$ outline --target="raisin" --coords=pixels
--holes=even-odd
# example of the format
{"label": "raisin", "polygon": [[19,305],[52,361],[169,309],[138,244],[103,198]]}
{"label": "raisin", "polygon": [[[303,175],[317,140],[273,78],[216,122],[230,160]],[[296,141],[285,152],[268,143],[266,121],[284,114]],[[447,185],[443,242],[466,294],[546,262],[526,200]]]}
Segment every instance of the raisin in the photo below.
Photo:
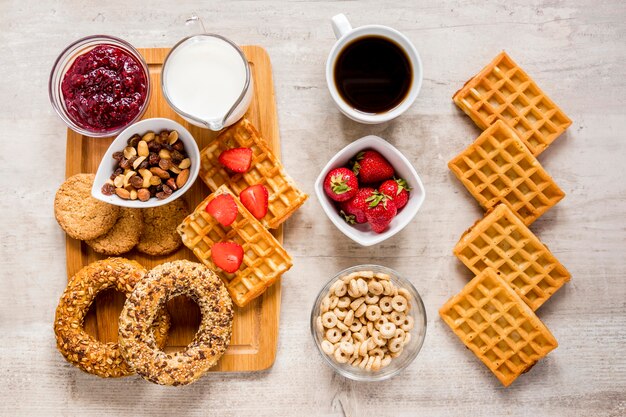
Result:
{"label": "raisin", "polygon": [[157,143],[155,138],[155,140],[152,141],[148,143],[148,147],[149,151],[158,153],[161,149],[161,144]]}
{"label": "raisin", "polygon": [[149,155],[148,160],[150,166],[156,166],[159,164],[160,158],[157,153],[153,152],[152,151]]}
{"label": "raisin", "polygon": [[115,186],[109,183],[105,183],[102,187],[101,190],[102,194],[109,196],[115,194]]}
{"label": "raisin", "polygon": [[131,177],[129,181],[132,186],[138,189],[142,188],[143,184],[143,178],[137,175],[135,175]]}
{"label": "raisin", "polygon": [[120,151],[112,153],[112,157],[113,159],[119,162],[123,157],[123,152]]}
{"label": "raisin", "polygon": [[184,145],[180,139],[179,141],[175,142],[172,146],[173,149],[177,151],[181,151],[184,150]]}
{"label": "raisin", "polygon": [[157,194],[156,192],[156,197],[160,200],[166,199],[169,195],[163,192],[158,192]]}
{"label": "raisin", "polygon": [[156,195],[157,191],[157,187],[155,186],[150,186],[148,189],[149,193],[150,191],[150,196],[153,197]]}
{"label": "raisin", "polygon": [[169,170],[172,166],[172,164],[171,160],[165,159],[161,159],[159,162],[159,167],[165,171]]}
{"label": "raisin", "polygon": [[129,163],[129,160],[123,157],[119,162],[119,167],[123,169],[129,169],[132,165],[133,164]]}
{"label": "raisin", "polygon": [[172,190],[168,185],[164,184],[162,186],[162,190],[165,194],[170,195],[171,195],[173,191]]}
{"label": "raisin", "polygon": [[173,146],[168,143],[164,143],[162,146],[162,148],[167,150],[171,152],[173,150]]}
{"label": "raisin", "polygon": [[139,135],[133,135],[127,142],[128,145],[136,148],[138,144],[141,139]]}
{"label": "raisin", "polygon": [[138,168],[139,169],[147,169],[149,166],[149,162],[147,160],[143,160],[140,164]]}
{"label": "raisin", "polygon": [[177,165],[184,159],[184,157],[182,153],[176,150],[174,150],[171,154],[171,158],[173,163]]}

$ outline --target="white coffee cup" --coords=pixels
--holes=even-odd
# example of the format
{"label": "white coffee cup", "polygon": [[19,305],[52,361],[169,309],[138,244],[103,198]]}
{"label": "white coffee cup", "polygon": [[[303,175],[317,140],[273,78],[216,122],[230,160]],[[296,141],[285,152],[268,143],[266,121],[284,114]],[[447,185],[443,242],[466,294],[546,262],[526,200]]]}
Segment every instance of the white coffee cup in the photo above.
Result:
{"label": "white coffee cup", "polygon": [[[327,85],[332,98],[343,114],[355,121],[367,124],[374,124],[386,122],[399,116],[409,108],[418,96],[421,87],[423,74],[421,59],[416,49],[408,38],[396,30],[389,27],[378,25],[369,25],[353,28],[344,14],[338,14],[332,18],[332,25],[337,41],[331,50],[326,63],[326,75]],[[408,92],[403,100],[395,107],[390,110],[380,113],[367,113],[354,108],[343,99],[337,89],[334,77],[334,67],[337,59],[344,47],[356,39],[368,36],[376,36],[389,39],[401,48],[408,58],[411,66],[413,78]]]}

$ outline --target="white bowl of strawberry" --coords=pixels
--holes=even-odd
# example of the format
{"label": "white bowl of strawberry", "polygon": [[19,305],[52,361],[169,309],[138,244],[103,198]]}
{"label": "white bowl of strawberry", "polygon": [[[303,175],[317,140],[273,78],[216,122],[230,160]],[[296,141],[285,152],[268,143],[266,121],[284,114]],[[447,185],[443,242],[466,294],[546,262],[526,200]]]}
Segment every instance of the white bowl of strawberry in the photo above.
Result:
{"label": "white bowl of strawberry", "polygon": [[392,145],[378,136],[370,135],[351,143],[336,154],[326,165],[316,180],[315,189],[319,201],[328,217],[341,232],[362,246],[371,246],[386,240],[400,231],[415,217],[425,199],[425,191],[420,178],[410,162]]}

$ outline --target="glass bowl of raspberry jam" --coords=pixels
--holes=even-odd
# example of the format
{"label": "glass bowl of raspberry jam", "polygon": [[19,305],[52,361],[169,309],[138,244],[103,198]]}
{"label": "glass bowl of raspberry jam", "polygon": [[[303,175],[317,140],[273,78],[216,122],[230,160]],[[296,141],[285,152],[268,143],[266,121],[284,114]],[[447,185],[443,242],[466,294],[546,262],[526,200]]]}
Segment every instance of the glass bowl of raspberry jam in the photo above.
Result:
{"label": "glass bowl of raspberry jam", "polygon": [[49,87],[50,100],[56,112],[70,128],[81,134],[93,137],[102,137],[115,136],[142,117],[148,106],[150,94],[150,82],[148,66],[142,56],[134,47],[124,40],[109,35],[95,35],[80,39],[70,45],[59,55],[50,74]]}

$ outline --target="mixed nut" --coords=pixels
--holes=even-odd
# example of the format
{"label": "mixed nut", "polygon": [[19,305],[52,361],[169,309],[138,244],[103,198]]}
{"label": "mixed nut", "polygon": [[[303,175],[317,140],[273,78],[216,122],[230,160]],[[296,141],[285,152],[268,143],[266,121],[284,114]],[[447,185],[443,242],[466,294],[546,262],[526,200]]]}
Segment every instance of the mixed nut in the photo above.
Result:
{"label": "mixed nut", "polygon": [[157,133],[150,131],[141,136],[133,135],[127,142],[127,146],[122,151],[114,152],[112,156],[117,162],[114,172],[102,187],[101,191],[105,195],[116,195],[123,199],[146,201],[153,197],[160,200],[168,198],[174,192],[183,187],[188,181],[190,174],[191,161],[187,154],[177,131],[164,131]]}

